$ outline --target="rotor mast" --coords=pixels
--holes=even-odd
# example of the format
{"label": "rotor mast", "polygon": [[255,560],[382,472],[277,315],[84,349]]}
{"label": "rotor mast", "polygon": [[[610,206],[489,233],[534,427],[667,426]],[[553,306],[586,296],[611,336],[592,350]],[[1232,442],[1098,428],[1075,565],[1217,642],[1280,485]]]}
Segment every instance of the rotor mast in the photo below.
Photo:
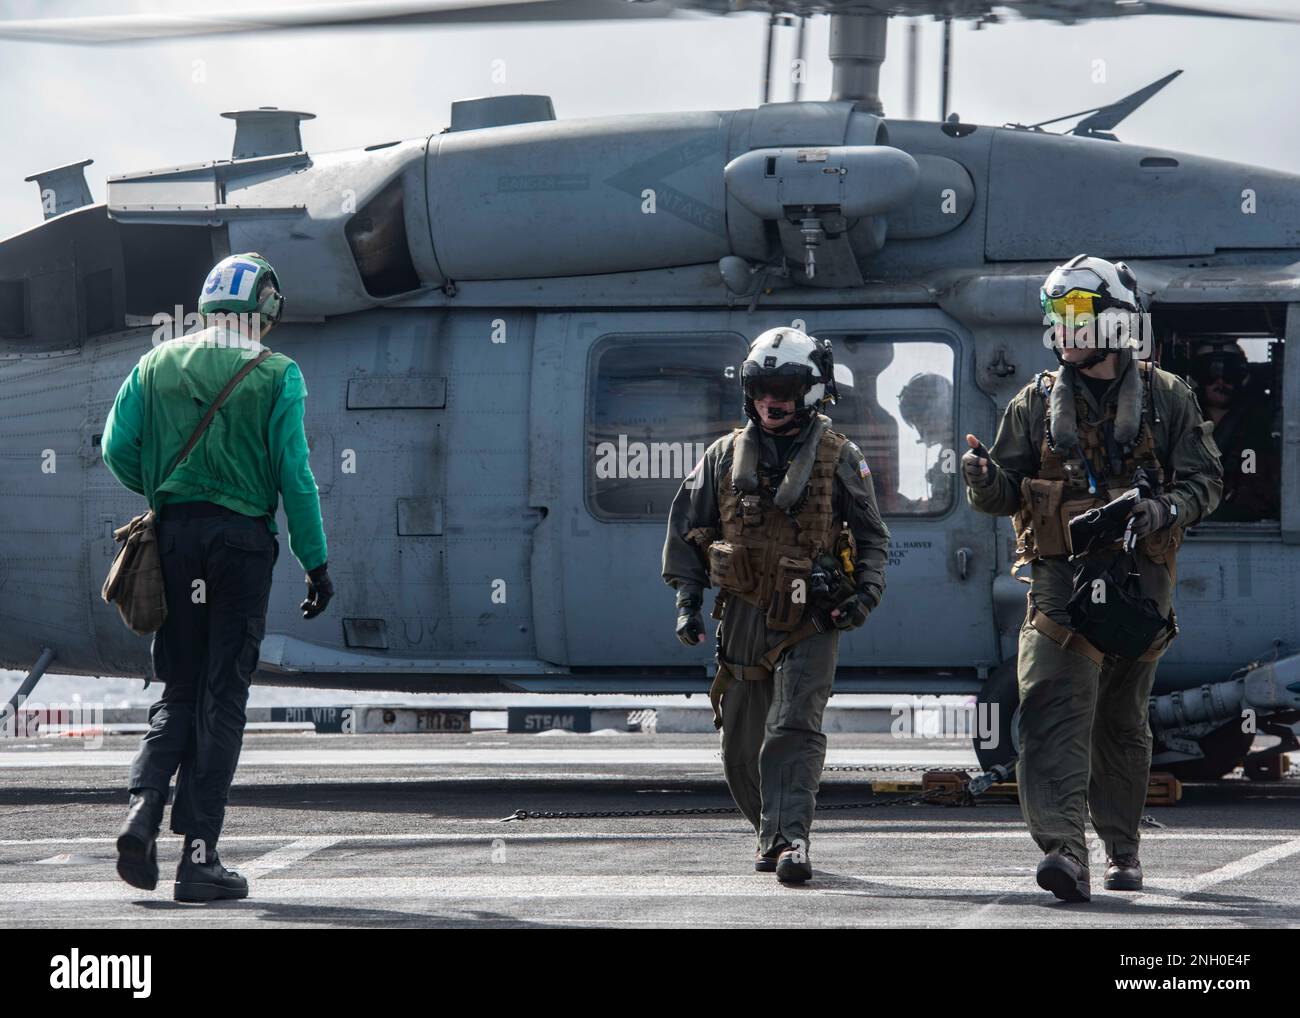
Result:
{"label": "rotor mast", "polygon": [[885,13],[831,13],[829,53],[833,74],[831,101],[850,101],[866,112],[882,116],[883,108],[879,94],[880,68],[885,58],[888,17]]}

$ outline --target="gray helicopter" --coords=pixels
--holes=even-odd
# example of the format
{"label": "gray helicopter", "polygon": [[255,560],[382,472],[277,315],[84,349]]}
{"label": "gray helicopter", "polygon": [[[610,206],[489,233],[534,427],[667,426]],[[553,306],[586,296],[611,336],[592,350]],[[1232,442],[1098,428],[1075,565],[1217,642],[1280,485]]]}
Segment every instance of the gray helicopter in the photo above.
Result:
{"label": "gray helicopter", "polygon": [[1177,601],[1182,633],[1162,662],[1151,710],[1159,767],[1214,778],[1245,759],[1257,727],[1281,743],[1247,765],[1258,774],[1296,741],[1300,686],[1300,422],[1295,419],[1300,359],[1283,355],[1300,330],[1300,176],[1118,142],[1114,128],[1175,75],[1101,108],[1081,112],[1073,129],[885,119],[877,90],[891,15],[993,23],[1007,14],[1064,22],[1161,14],[1254,17],[1235,10],[1113,0],[767,2],[575,0],[474,4],[448,2],[337,5],[192,17],[140,16],[0,22],[0,38],[99,43],[278,28],[654,17],[757,9],[779,20],[829,14],[834,90],[828,101],[767,102],[754,109],[559,120],[546,95],[508,95],[454,102],[443,132],[328,154],[305,151],[299,125],[313,114],[267,107],[236,111],[230,157],[110,177],[106,203],[92,204],[82,162],[36,174],[46,221],[0,244],[0,666],[30,669],[28,691],[47,667],[82,675],[148,675],[149,650],[98,597],[118,527],[140,509],[102,464],[98,442],[116,388],[168,318],[190,314],[211,264],[231,252],[258,251],[274,264],[289,302],[273,342],[299,362],[312,390],[307,424],[339,593],[327,625],[303,626],[295,610],[303,580],[288,555],[278,565],[258,680],[282,685],[415,691],[694,693],[709,688],[711,652],[677,642],[657,562],[669,501],[706,446],[740,419],[737,368],[753,335],[782,323],[833,340],[843,395],[830,416],[865,451],[893,537],[887,596],[873,623],[843,641],[837,691],[972,695],[1002,706],[999,747],[979,752],[987,765],[1013,754],[1016,638],[1026,608],[1009,523],[972,512],[955,482],[958,435],[992,436],[1001,406],[1039,370],[1053,366],[1035,293],[1051,266],[1082,251],[1128,261],[1147,295],[1162,365],[1183,373],[1205,343],[1236,344],[1249,361],[1249,400],[1275,408],[1273,500],[1250,517],[1197,525],[1180,554]]}

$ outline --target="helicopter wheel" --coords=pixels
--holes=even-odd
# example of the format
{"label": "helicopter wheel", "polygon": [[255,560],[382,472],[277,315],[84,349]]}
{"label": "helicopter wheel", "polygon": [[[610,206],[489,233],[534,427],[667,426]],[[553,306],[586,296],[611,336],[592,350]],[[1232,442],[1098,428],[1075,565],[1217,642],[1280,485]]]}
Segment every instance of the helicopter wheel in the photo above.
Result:
{"label": "helicopter wheel", "polygon": [[[1181,781],[1214,781],[1224,776],[1245,759],[1255,738],[1255,732],[1241,732],[1241,722],[1235,719],[1196,740],[1204,756],[1198,759],[1178,761],[1165,765],[1159,765],[1159,769],[1172,774]],[[1153,755],[1164,749],[1157,737]]]}
{"label": "helicopter wheel", "polygon": [[[996,667],[984,682],[977,697],[978,718],[997,722],[989,726],[996,734],[996,745],[984,747],[978,730],[972,741],[981,768],[987,770],[997,765],[1008,763],[1018,755],[1019,750],[1017,729],[1020,709],[1016,661],[1012,660]],[[996,714],[991,708],[996,704]]]}

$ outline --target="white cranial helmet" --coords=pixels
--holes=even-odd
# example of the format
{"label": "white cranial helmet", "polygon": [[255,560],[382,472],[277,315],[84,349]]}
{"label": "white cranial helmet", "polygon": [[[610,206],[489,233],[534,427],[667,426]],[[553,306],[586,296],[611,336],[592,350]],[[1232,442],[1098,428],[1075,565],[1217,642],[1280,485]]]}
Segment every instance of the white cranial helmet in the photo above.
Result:
{"label": "white cranial helmet", "polygon": [[816,339],[797,329],[779,326],[762,333],[752,342],[741,372],[746,414],[757,421],[754,399],[762,393],[771,393],[783,399],[793,399],[796,404],[796,415],[806,419],[827,403],[838,398],[830,341]]}

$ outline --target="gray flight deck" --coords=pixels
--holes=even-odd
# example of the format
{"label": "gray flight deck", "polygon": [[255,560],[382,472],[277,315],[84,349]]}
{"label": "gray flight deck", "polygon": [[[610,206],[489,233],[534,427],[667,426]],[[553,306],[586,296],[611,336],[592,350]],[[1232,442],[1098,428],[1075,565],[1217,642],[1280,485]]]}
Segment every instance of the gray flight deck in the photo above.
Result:
{"label": "gray flight deck", "polygon": [[[814,882],[802,889],[786,888],[751,869],[752,838],[737,815],[497,822],[517,809],[591,811],[729,806],[713,735],[622,733],[515,735],[489,731],[460,735],[323,735],[306,732],[250,731],[232,795],[222,859],[251,877],[252,896],[246,901],[203,906],[174,904],[169,893],[180,840],[169,835],[159,844],[164,879],[152,894],[132,889],[115,879],[113,839],[125,807],[124,778],[138,735],[107,735],[97,750],[60,736],[5,740],[0,746],[0,926],[334,927],[513,926],[1055,926],[1220,927],[1300,925],[1300,780],[1189,785],[1179,806],[1150,809],[1163,826],[1143,835],[1147,890],[1141,894],[1105,893],[1096,869],[1092,904],[1065,906],[1038,889],[1032,879],[1038,856],[1013,805],[994,803],[967,808],[918,805],[820,813],[813,835]],[[828,764],[973,767],[966,743],[899,740],[886,734],[832,734]],[[870,800],[866,771],[828,772],[823,803]]]}

